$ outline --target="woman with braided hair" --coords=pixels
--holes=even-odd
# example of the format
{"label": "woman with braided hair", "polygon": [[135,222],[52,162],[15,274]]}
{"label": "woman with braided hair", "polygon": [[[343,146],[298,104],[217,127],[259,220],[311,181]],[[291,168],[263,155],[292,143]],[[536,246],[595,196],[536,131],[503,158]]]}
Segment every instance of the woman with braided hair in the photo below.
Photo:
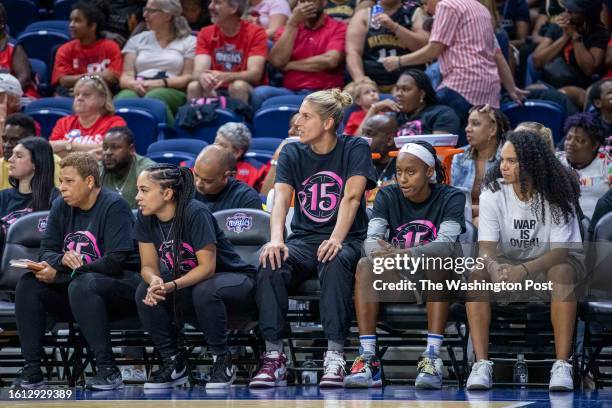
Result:
{"label": "woman with braided hair", "polygon": [[135,293],[139,315],[144,327],[150,334],[162,358],[159,370],[153,372],[143,387],[148,388],[170,388],[188,382],[188,372],[186,358],[180,349],[178,340],[183,322],[183,315],[195,315],[204,333],[206,343],[213,356],[214,363],[207,388],[217,388],[229,386],[235,380],[235,372],[227,344],[226,324],[229,306],[234,311],[248,311],[254,307],[254,268],[243,261],[223,234],[206,205],[194,199],[195,188],[192,174],[189,169],[161,163],[143,171],[138,178],[136,199],[139,209],[134,235],[139,244],[143,280]]}

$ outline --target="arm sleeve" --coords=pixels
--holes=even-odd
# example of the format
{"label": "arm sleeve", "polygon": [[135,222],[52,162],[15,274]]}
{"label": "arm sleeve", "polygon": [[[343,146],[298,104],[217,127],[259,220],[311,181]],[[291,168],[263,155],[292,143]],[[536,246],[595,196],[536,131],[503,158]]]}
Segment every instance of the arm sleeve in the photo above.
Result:
{"label": "arm sleeve", "polygon": [[210,44],[208,40],[209,35],[208,32],[210,30],[202,29],[198,34],[197,38],[196,47],[196,55],[202,55],[200,54],[208,55],[212,55],[212,52],[210,48]]}
{"label": "arm sleeve", "polygon": [[253,40],[247,54],[247,58],[255,56],[260,56],[267,57],[268,53],[268,40],[267,35],[264,29],[258,26],[257,26],[253,33],[254,35]]}
{"label": "arm sleeve", "polygon": [[195,36],[191,35],[185,39],[186,43],[186,48],[184,56],[184,59],[194,59],[196,54],[196,40]]}
{"label": "arm sleeve", "polygon": [[135,224],[133,230],[133,237],[135,241],[146,243],[152,243],[154,242],[144,217],[140,211],[138,211]]}
{"label": "arm sleeve", "polygon": [[183,227],[187,229],[187,236],[191,245],[192,243],[194,253],[211,244],[217,245],[216,232],[214,225],[215,221],[212,215],[209,211],[198,211],[200,212],[193,211],[187,218],[188,223]]}
{"label": "arm sleeve", "polygon": [[453,255],[455,247],[456,247],[458,238],[461,233],[462,227],[458,222],[446,220],[442,222],[438,231],[438,234],[435,240],[427,244],[409,249],[413,257],[425,256],[428,257],[447,257]]}
{"label": "arm sleeve", "polygon": [[245,195],[243,204],[241,205],[245,208],[262,209],[262,200],[259,194],[255,190],[251,189],[245,194]]}
{"label": "arm sleeve", "polygon": [[65,139],[65,136],[68,132],[68,123],[70,116],[63,118],[59,119],[56,123],[49,138],[50,141],[60,141]]}
{"label": "arm sleeve", "polygon": [[277,166],[275,183],[282,183],[290,185],[294,188],[296,188],[292,174],[293,173],[290,164],[292,162],[297,162],[296,146],[291,146],[291,144],[288,144],[282,147],[277,163]]}
{"label": "arm sleeve", "polygon": [[372,218],[368,224],[367,236],[364,242],[364,248],[366,256],[371,257],[371,253],[379,248],[378,239],[385,239],[388,231],[389,227],[387,220],[380,218]]}
{"label": "arm sleeve", "polygon": [[343,23],[339,23],[333,33],[333,36],[329,40],[327,44],[326,51],[337,51],[341,53],[345,53],[345,44],[347,25]]}
{"label": "arm sleeve", "polygon": [[364,176],[366,179],[366,189],[369,190],[376,187],[376,175],[371,156],[371,151],[368,144],[361,138],[351,138],[351,141],[355,141],[354,147],[353,145],[349,155],[350,161],[347,176],[347,181],[350,177],[357,176]]}
{"label": "arm sleeve", "polygon": [[438,42],[447,46],[447,47],[451,45],[454,39],[460,23],[460,17],[457,11],[453,9],[445,3],[440,2],[437,6],[437,8],[432,30],[430,37],[430,42]]}
{"label": "arm sleeve", "polygon": [[109,52],[110,64],[108,68],[111,71],[119,77],[122,73],[123,67],[123,61],[121,51],[117,44],[113,41],[109,41]]}
{"label": "arm sleeve", "polygon": [[69,56],[67,55],[69,44],[69,42],[60,47],[57,52],[54,63],[52,77],[52,85],[58,84],[60,77],[65,75],[69,75],[72,71],[72,67]]}
{"label": "arm sleeve", "polygon": [[270,12],[270,16],[280,14],[289,17],[291,16],[291,9],[287,1],[285,0],[277,0],[273,1],[272,6]]}
{"label": "arm sleeve", "polygon": [[520,1],[519,0],[517,4],[516,17],[516,21],[521,21],[525,22],[530,23],[530,17],[529,8],[527,2],[524,0]]}
{"label": "arm sleeve", "polygon": [[478,241],[486,241],[499,242],[500,238],[500,221],[496,213],[496,198],[492,192],[486,190],[481,193],[479,201],[479,218]]}
{"label": "arm sleeve", "polygon": [[70,273],[70,269],[60,264],[64,253],[63,248],[64,236],[65,232],[62,227],[63,223],[60,206],[61,204],[61,200],[55,200],[50,211],[47,221],[47,227],[42,237],[39,259],[41,261],[45,261],[51,266],[57,270],[58,274],[56,281],[62,277],[58,275]]}
{"label": "arm sleeve", "polygon": [[138,54],[139,50],[139,45],[138,43],[141,37],[141,35],[137,35],[135,36],[130,38],[125,45],[122,51],[123,54],[129,53]]}

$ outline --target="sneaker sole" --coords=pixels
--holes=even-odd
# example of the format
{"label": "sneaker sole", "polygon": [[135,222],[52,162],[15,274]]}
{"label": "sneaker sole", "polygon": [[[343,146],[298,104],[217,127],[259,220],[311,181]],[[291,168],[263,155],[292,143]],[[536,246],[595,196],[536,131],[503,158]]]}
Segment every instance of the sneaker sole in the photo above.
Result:
{"label": "sneaker sole", "polygon": [[569,387],[561,385],[555,385],[553,386],[549,386],[549,391],[556,392],[571,392],[573,391],[573,387]]}
{"label": "sneaker sole", "polygon": [[322,388],[344,388],[344,379],[341,381],[322,381],[319,383],[319,387]]}
{"label": "sneaker sole", "polygon": [[442,386],[443,385],[439,384],[430,383],[426,381],[421,381],[418,383],[415,382],[415,388],[418,389],[434,389],[438,390],[442,388]]}
{"label": "sneaker sole", "polygon": [[257,381],[252,381],[249,383],[249,387],[252,388],[266,388],[281,387],[285,387],[287,386],[287,382],[286,380],[278,381],[278,382],[259,380],[255,380]]}
{"label": "sneaker sole", "polygon": [[382,387],[382,380],[374,380],[370,379],[366,381],[354,380],[348,379],[348,377],[346,377],[344,382],[344,386],[347,388],[378,388]]}
{"label": "sneaker sole", "polygon": [[472,391],[484,391],[492,389],[490,388],[492,387],[481,384],[474,384],[467,386],[466,389]]}
{"label": "sneaker sole", "polygon": [[143,387],[146,389],[158,389],[173,388],[173,387],[185,384],[189,381],[189,378],[186,376],[177,379],[171,382],[163,383],[145,383]]}
{"label": "sneaker sole", "polygon": [[236,378],[236,374],[234,373],[230,380],[228,382],[224,383],[207,383],[205,387],[205,389],[221,389],[229,387],[232,385]]}
{"label": "sneaker sole", "polygon": [[86,386],[87,389],[97,391],[95,390],[102,391],[120,389],[124,388],[124,385],[125,384],[121,383],[119,384],[99,385],[92,385]]}

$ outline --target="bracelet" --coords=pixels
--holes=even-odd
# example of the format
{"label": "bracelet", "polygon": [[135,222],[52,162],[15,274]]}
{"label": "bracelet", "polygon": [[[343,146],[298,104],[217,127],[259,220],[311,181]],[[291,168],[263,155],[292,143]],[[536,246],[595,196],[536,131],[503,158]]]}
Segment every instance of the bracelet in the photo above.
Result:
{"label": "bracelet", "polygon": [[172,282],[174,285],[175,290],[174,288],[175,293],[177,290],[178,292],[178,286],[175,280],[173,280]]}
{"label": "bracelet", "polygon": [[270,165],[273,166],[277,166],[278,162],[277,160],[271,159],[270,161]]}
{"label": "bracelet", "polygon": [[168,82],[166,78],[162,78],[163,84],[164,82],[164,87],[167,88],[168,86]]}

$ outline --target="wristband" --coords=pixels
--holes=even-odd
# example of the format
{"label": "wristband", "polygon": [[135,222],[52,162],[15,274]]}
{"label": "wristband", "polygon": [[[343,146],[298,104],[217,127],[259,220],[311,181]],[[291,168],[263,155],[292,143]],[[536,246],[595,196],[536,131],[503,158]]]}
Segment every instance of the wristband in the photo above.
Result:
{"label": "wristband", "polygon": [[178,292],[178,286],[175,280],[173,280],[172,282],[174,285],[175,290],[174,288],[175,293],[177,290]]}
{"label": "wristband", "polygon": [[164,87],[167,88],[168,86],[168,82],[166,78],[162,78],[163,84],[164,82]]}

